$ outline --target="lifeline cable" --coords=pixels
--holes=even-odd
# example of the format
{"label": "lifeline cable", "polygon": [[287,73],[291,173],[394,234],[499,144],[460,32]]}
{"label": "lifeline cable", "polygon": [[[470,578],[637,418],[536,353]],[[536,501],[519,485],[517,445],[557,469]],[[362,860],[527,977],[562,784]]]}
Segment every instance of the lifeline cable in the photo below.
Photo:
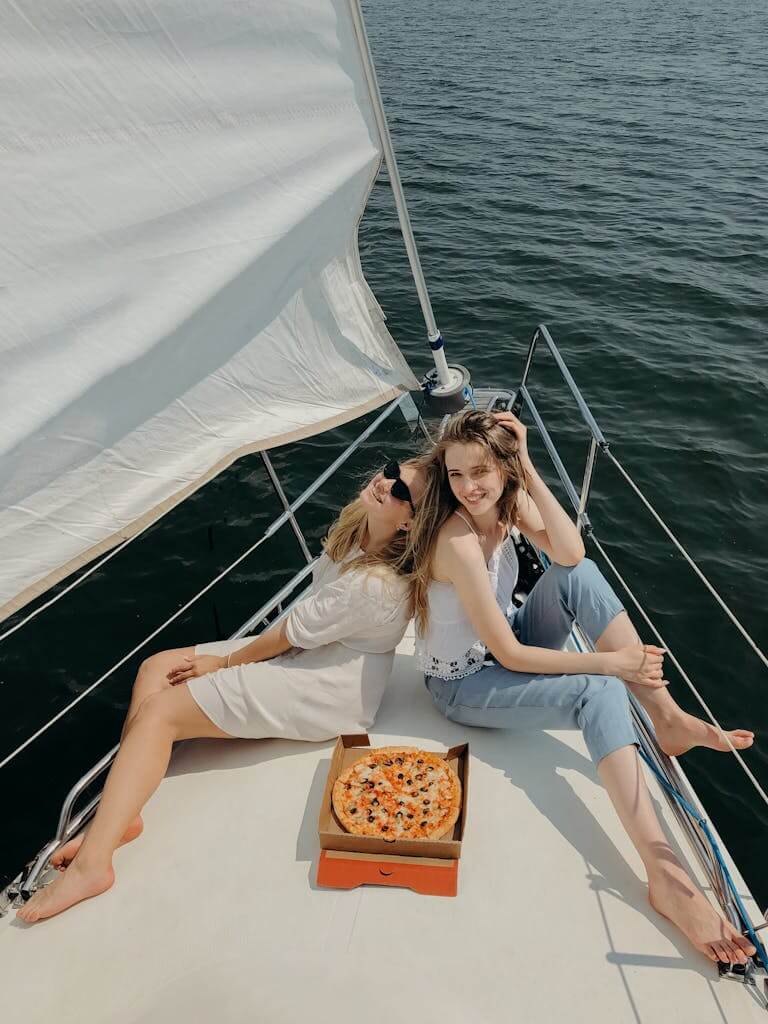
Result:
{"label": "lifeline cable", "polygon": [[681,554],[734,625],[766,668],[768,668],[768,658],[720,595],[715,588],[665,522],[641,490],[610,449],[606,446],[603,450],[605,454],[618,470],[634,492]]}
{"label": "lifeline cable", "polygon": [[664,648],[670,660],[712,723],[718,731],[745,774],[764,803],[768,807],[768,795],[735,746],[701,695],[664,638],[646,612],[594,533],[590,537],[611,570],[660,645]]}

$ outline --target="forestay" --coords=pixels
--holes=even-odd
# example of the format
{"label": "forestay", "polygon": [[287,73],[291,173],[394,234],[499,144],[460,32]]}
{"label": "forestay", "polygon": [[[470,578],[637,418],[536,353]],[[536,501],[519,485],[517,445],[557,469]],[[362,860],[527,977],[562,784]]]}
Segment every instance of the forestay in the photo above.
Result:
{"label": "forestay", "polygon": [[115,0],[22,0],[0,12],[4,97],[0,127],[3,244],[0,250],[0,619],[68,573],[150,522],[242,454],[311,435],[376,407],[416,381],[383,324],[383,315],[361,273],[356,230],[382,155],[347,0],[221,0],[122,2]]}

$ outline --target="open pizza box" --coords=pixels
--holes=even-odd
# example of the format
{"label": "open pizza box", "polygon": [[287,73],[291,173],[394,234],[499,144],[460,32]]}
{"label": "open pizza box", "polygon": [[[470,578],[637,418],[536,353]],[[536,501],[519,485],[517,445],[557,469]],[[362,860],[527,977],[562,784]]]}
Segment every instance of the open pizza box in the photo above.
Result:
{"label": "open pizza box", "polygon": [[377,837],[354,835],[345,831],[337,820],[332,804],[332,792],[335,781],[345,769],[372,748],[368,734],[339,736],[333,752],[319,816],[318,830],[321,852],[318,865],[317,881],[320,886],[339,888],[353,888],[362,884],[371,884],[407,887],[422,893],[436,895],[457,895],[458,866],[468,807],[469,744],[457,745],[446,751],[432,751],[446,760],[449,766],[458,776],[462,785],[462,804],[459,818],[445,835],[430,840],[397,839],[389,842]]}

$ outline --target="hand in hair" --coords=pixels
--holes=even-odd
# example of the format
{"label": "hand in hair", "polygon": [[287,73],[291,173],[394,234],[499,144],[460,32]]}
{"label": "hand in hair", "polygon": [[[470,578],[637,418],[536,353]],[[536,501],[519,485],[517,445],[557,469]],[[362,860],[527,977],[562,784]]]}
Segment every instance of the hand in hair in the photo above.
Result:
{"label": "hand in hair", "polygon": [[525,469],[529,469],[532,465],[528,451],[527,444],[527,428],[513,413],[506,411],[492,413],[494,419],[502,426],[513,434],[517,440],[518,444],[518,454],[522,464]]}

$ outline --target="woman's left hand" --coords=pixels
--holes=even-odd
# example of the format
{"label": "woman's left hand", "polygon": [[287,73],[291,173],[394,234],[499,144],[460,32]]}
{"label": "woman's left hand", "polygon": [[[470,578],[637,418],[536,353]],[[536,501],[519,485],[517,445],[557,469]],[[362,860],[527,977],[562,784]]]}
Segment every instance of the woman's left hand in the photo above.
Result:
{"label": "woman's left hand", "polygon": [[226,667],[226,658],[210,655],[184,657],[180,664],[167,673],[167,677],[171,685],[177,685],[189,679],[206,675]]}
{"label": "woman's left hand", "polygon": [[506,411],[492,413],[494,417],[500,425],[511,432],[516,438],[518,442],[518,451],[519,457],[524,468],[528,469],[532,468],[532,465],[527,446],[527,428],[513,413]]}

